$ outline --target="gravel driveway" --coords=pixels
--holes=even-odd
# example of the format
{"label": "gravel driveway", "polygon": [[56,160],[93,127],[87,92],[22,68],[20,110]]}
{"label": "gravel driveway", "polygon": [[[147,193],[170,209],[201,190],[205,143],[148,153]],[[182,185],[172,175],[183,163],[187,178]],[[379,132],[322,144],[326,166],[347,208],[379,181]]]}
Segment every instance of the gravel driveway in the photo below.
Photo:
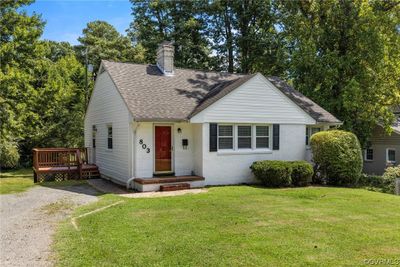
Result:
{"label": "gravel driveway", "polygon": [[84,184],[55,188],[36,186],[26,192],[14,194],[0,195],[0,239],[1,245],[0,252],[0,266],[53,266],[50,253],[51,249],[52,235],[58,222],[66,218],[71,212],[74,207],[96,201],[98,192],[89,185]]}

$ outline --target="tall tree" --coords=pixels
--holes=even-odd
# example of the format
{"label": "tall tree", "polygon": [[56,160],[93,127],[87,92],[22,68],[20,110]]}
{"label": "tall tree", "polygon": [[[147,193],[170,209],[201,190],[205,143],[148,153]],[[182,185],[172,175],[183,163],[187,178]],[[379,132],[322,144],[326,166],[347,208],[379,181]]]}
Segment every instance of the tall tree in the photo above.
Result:
{"label": "tall tree", "polygon": [[345,128],[356,133],[364,145],[368,139],[372,129],[378,122],[383,124],[388,128],[393,119],[391,108],[395,103],[399,103],[400,85],[400,39],[399,28],[400,8],[398,4],[386,2],[361,0],[353,1],[342,0],[318,1],[302,0],[304,1],[280,1],[278,7],[281,17],[281,24],[288,46],[290,64],[288,70],[296,88],[311,97],[342,120]]}
{"label": "tall tree", "polygon": [[82,145],[84,105],[84,67],[76,58],[72,47],[66,43],[59,43],[39,40],[43,30],[44,24],[36,13],[29,17],[23,10],[24,5],[30,4],[31,1],[22,0],[20,1],[1,1],[0,6],[1,39],[0,48],[0,56],[1,60],[0,71],[0,167],[14,167],[18,162],[19,156],[21,156],[21,162],[29,164],[32,148],[38,146],[74,146]]}
{"label": "tall tree", "polygon": [[220,0],[216,1],[212,1],[207,11],[209,15],[209,31],[211,40],[213,40],[213,47],[221,63],[226,66],[221,67],[231,72],[237,71],[246,73],[253,72],[261,72],[268,75],[281,75],[284,70],[284,51],[282,48],[283,39],[275,27],[277,23],[276,12],[274,8],[273,1],[267,0]]}
{"label": "tall tree", "polygon": [[[33,108],[33,98],[37,95],[35,88],[36,81],[32,70],[36,67],[36,62],[44,56],[44,48],[42,44],[39,40],[43,30],[44,24],[39,15],[35,14],[30,16],[25,12],[20,9],[33,2],[30,0],[22,0],[16,1],[10,0],[0,1],[0,57],[1,61],[0,68],[0,151],[1,155],[9,155],[14,159],[18,159],[18,142],[23,139],[26,130],[25,125],[30,124],[34,128],[35,123],[38,119]],[[8,160],[1,158],[0,166],[6,166],[11,167],[18,162]]]}
{"label": "tall tree", "polygon": [[76,47],[77,53],[81,62],[85,64],[85,54],[87,50],[89,63],[93,65],[93,70],[96,74],[102,59],[119,61],[124,62],[133,62],[140,63],[144,62],[144,52],[142,46],[133,47],[129,38],[120,34],[112,25],[104,21],[94,21],[88,23],[86,28],[83,31],[83,35],[77,39],[81,44],[80,46]]}
{"label": "tall tree", "polygon": [[175,65],[178,67],[186,67],[200,69],[208,69],[212,63],[210,55],[212,53],[208,47],[207,35],[205,34],[206,26],[204,7],[207,3],[206,1],[179,1],[175,0],[169,1],[156,0],[156,1],[149,0],[145,1],[139,0],[131,0],[132,4],[132,13],[134,19],[130,26],[128,33],[134,43],[142,45],[146,51],[146,61],[150,63],[154,63],[156,59],[156,50],[158,45],[164,40],[173,41],[175,49]]}

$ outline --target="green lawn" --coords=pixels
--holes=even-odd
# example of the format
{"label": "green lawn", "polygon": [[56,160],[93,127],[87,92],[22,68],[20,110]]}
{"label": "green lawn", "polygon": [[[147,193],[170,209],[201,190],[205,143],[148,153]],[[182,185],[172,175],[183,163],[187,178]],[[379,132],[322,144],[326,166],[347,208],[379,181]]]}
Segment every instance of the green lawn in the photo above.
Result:
{"label": "green lawn", "polygon": [[[6,194],[17,193],[25,191],[35,185],[33,181],[33,172],[31,168],[27,168],[25,169],[11,170],[6,172],[2,171],[0,175],[0,194]],[[38,183],[37,185],[49,187],[60,187],[81,184],[86,183],[86,180],[68,180],[66,181],[62,181],[58,182],[54,181]]]}
{"label": "green lawn", "polygon": [[364,259],[386,259],[399,260],[400,250],[400,197],[392,195],[367,191],[362,189],[326,188],[269,189],[246,186],[212,187],[208,193],[164,198],[142,199],[130,199],[109,195],[103,196],[99,202],[79,209],[75,212],[75,216],[123,199],[124,203],[78,219],[79,230],[75,230],[69,221],[61,225],[56,236],[54,247],[59,265],[64,266],[288,266],[344,266],[364,266]]}
{"label": "green lawn", "polygon": [[33,172],[31,168],[25,168],[27,169],[22,169],[7,171],[2,171],[0,175],[0,194],[5,194],[22,192],[33,186],[34,186],[33,179]]}

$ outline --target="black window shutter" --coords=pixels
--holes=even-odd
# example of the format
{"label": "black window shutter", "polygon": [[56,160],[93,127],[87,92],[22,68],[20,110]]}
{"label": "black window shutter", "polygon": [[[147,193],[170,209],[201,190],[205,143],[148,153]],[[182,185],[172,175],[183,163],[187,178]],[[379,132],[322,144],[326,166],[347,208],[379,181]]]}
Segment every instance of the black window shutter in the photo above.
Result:
{"label": "black window shutter", "polygon": [[273,150],[279,150],[279,145],[280,141],[279,139],[280,133],[279,135],[280,129],[280,125],[278,124],[273,124]]}
{"label": "black window shutter", "polygon": [[210,127],[209,142],[209,150],[210,152],[214,152],[217,151],[217,124],[215,123],[210,123]]}

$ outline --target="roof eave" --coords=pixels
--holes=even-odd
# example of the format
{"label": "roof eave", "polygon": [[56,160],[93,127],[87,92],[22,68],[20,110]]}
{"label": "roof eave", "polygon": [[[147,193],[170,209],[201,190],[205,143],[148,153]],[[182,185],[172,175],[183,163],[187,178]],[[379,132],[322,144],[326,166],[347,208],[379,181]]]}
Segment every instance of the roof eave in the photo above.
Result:
{"label": "roof eave", "polygon": [[190,121],[188,119],[176,118],[134,118],[134,121],[139,122],[186,122]]}

